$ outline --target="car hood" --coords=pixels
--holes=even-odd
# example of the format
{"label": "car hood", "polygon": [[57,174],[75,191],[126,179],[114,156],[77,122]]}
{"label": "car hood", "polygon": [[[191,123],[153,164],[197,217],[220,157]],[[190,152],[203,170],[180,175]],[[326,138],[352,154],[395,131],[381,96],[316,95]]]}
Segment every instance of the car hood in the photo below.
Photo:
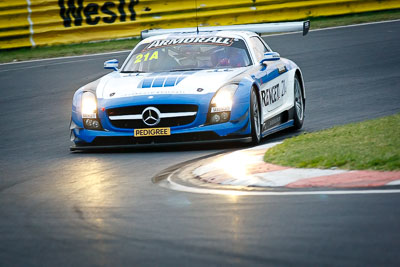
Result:
{"label": "car hood", "polygon": [[176,72],[150,73],[133,73],[129,74],[117,72],[113,72],[103,77],[100,81],[97,87],[96,93],[99,98],[108,99],[113,99],[127,97],[149,95],[176,94],[204,94],[216,92],[217,90],[237,76],[248,69],[244,67],[242,68],[192,71]]}

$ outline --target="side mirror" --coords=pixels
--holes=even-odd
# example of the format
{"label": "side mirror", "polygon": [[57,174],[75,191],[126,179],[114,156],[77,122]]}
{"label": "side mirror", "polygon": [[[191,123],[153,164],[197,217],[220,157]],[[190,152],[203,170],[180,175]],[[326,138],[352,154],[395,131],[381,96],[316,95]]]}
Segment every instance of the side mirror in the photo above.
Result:
{"label": "side mirror", "polygon": [[268,61],[275,61],[280,60],[280,54],[276,52],[266,52],[265,54],[264,52],[264,57],[260,62],[260,64],[265,65],[266,65]]}
{"label": "side mirror", "polygon": [[104,62],[104,69],[113,69],[114,71],[118,71],[118,69],[119,61],[116,59],[111,59],[113,60],[108,60]]}

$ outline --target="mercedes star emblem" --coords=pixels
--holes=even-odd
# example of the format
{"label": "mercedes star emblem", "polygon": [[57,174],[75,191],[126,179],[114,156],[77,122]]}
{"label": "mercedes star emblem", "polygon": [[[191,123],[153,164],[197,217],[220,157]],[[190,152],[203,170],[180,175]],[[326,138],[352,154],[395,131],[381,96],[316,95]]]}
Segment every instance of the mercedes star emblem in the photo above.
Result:
{"label": "mercedes star emblem", "polygon": [[157,125],[160,121],[161,114],[159,110],[157,108],[153,107],[147,107],[142,113],[142,119],[145,124],[149,126],[153,126]]}

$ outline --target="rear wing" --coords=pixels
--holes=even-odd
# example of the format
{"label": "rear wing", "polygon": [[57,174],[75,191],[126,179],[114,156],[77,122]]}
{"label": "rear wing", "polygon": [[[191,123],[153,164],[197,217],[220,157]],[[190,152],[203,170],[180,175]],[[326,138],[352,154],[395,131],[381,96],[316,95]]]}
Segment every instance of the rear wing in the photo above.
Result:
{"label": "rear wing", "polygon": [[307,34],[310,28],[310,22],[308,19],[307,21],[291,22],[274,23],[254,24],[237,25],[221,26],[204,27],[194,28],[196,27],[190,28],[164,29],[145,30],[141,32],[141,39],[163,34],[178,33],[208,32],[219,31],[249,31],[254,32],[259,34],[287,32],[293,32],[302,31],[303,36]]}

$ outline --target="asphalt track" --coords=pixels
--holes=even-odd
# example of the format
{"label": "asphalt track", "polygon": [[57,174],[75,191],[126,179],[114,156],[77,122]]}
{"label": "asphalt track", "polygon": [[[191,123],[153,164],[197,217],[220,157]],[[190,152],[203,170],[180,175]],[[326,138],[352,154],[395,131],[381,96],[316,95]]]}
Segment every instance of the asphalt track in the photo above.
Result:
{"label": "asphalt track", "polygon": [[[400,266],[400,194],[284,196],[254,196],[206,195],[173,191],[153,184],[151,178],[167,167],[188,160],[236,147],[185,147],[105,153],[70,153],[68,129],[71,101],[75,89],[103,74],[102,65],[106,59],[114,58],[123,59],[127,53],[51,60],[0,66],[1,107],[0,128],[0,266],[195,266],[248,265],[293,266]],[[307,88],[307,110],[304,131],[313,131],[333,126],[400,112],[400,21],[373,25],[311,32],[306,38],[298,34],[267,37],[268,43],[283,56],[293,59],[303,70]],[[263,141],[267,142],[294,134],[286,132]]]}

